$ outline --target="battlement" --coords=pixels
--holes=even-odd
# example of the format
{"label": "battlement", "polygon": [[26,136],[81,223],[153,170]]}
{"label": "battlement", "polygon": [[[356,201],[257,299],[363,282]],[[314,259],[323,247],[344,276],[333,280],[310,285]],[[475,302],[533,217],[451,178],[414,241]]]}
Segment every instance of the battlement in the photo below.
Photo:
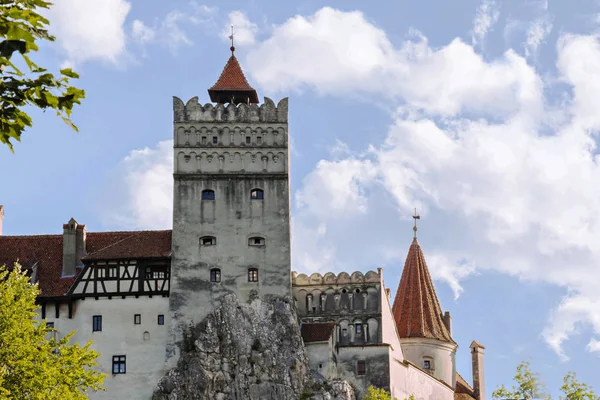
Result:
{"label": "battlement", "polygon": [[326,285],[362,284],[365,283],[382,283],[382,269],[379,267],[378,272],[370,271],[363,275],[360,271],[354,271],[351,275],[346,272],[341,272],[337,275],[332,272],[327,272],[324,276],[318,273],[314,273],[309,276],[305,274],[298,274],[294,270],[292,273],[292,286],[303,286]]}
{"label": "battlement", "polygon": [[174,122],[257,122],[288,123],[288,98],[281,99],[277,105],[268,97],[264,97],[264,103],[260,106],[256,104],[241,104],[237,105],[230,103],[226,105],[219,103],[216,104],[208,103],[203,106],[198,103],[198,97],[193,97],[184,105],[182,100],[174,96],[173,101]]}

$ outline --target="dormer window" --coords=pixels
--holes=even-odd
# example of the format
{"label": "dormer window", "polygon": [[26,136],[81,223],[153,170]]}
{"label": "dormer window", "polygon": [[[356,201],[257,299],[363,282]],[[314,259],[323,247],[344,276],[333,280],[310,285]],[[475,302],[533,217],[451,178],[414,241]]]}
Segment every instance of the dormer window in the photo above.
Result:
{"label": "dormer window", "polygon": [[200,238],[200,245],[203,246],[212,246],[216,245],[216,237],[212,236],[205,236]]}
{"label": "dormer window", "polygon": [[251,199],[254,200],[263,200],[264,196],[263,190],[261,189],[255,189],[251,190]]}
{"label": "dormer window", "polygon": [[265,239],[262,237],[253,237],[249,239],[249,241],[248,245],[251,246],[264,246],[265,244]]}
{"label": "dormer window", "polygon": [[215,200],[215,193],[213,190],[207,189],[202,191],[202,200]]}

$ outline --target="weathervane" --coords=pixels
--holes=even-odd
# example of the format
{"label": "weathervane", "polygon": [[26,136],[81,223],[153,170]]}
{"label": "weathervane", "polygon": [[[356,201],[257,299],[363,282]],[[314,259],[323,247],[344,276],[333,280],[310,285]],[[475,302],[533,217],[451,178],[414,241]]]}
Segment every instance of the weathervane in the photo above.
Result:
{"label": "weathervane", "polygon": [[418,231],[417,224],[417,220],[421,218],[420,217],[417,213],[417,209],[415,207],[415,212],[413,216],[414,221],[414,225],[413,229],[414,233],[414,239],[416,239],[417,229]]}
{"label": "weathervane", "polygon": [[230,49],[233,56],[234,50],[235,52],[234,41],[234,28],[232,24],[231,26],[231,35],[228,37],[231,41],[231,45]]}

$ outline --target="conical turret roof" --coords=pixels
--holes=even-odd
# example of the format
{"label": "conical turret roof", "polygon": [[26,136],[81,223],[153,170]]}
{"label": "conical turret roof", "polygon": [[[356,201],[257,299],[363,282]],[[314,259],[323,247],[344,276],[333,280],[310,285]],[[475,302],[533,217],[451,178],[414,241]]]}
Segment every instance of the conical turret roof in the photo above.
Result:
{"label": "conical turret roof", "polygon": [[259,103],[258,96],[256,90],[252,88],[248,82],[234,53],[235,48],[232,46],[232,53],[216,83],[208,90],[211,101],[217,103],[226,103],[233,102],[234,104],[245,103]]}
{"label": "conical turret roof", "polygon": [[431,279],[422,249],[415,236],[410,247],[392,309],[395,321],[400,338],[425,338],[436,339],[447,342],[455,343],[444,323],[442,310],[437,297],[433,283]]}

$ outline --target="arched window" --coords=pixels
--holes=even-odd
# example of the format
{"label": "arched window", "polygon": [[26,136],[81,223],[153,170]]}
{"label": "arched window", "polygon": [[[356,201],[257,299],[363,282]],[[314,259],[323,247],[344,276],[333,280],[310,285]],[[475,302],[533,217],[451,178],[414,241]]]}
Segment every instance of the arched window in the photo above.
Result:
{"label": "arched window", "polygon": [[248,271],[248,282],[258,282],[258,269],[256,268],[249,268]]}
{"label": "arched window", "polygon": [[213,190],[207,189],[202,191],[202,200],[215,200],[215,193]]}
{"label": "arched window", "polygon": [[265,244],[265,238],[261,237],[250,237],[249,240],[248,245],[251,246],[264,246]]}
{"label": "arched window", "polygon": [[217,268],[214,268],[210,270],[210,281],[216,283],[221,281],[221,270]]}
{"label": "arched window", "polygon": [[264,198],[264,194],[262,189],[255,189],[251,190],[251,199],[254,200],[261,200]]}
{"label": "arched window", "polygon": [[199,244],[202,246],[212,246],[216,245],[216,237],[212,236],[204,236],[199,239]]}

